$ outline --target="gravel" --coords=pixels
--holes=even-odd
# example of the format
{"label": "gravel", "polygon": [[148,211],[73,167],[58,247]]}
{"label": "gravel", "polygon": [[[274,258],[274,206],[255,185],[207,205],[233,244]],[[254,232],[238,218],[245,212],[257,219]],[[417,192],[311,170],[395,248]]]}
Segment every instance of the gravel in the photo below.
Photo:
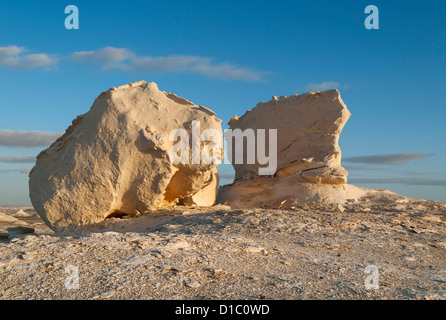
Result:
{"label": "gravel", "polygon": [[[350,203],[342,207],[320,208],[316,205],[303,208],[235,210],[223,205],[206,208],[178,207],[131,219],[112,219],[89,229],[73,230],[57,235],[47,228],[38,217],[17,217],[21,224],[34,229],[34,233],[17,235],[9,239],[6,231],[0,239],[0,299],[248,299],[423,299],[446,300],[446,242],[445,238],[446,204],[434,201],[413,200],[406,203],[383,202],[379,203]],[[17,221],[1,223],[0,231],[17,226]],[[9,208],[0,208],[7,215]]]}

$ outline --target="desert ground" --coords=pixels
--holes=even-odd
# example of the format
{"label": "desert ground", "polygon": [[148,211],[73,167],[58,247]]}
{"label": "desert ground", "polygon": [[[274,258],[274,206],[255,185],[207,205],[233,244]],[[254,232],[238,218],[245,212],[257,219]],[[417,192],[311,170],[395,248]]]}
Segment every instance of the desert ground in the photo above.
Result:
{"label": "desert ground", "polygon": [[[91,227],[58,234],[50,230],[30,207],[0,207],[0,224],[0,299],[132,299],[204,299],[208,300],[227,299],[299,299],[306,300],[335,299],[446,300],[446,204],[441,202],[402,198],[352,201],[343,206],[321,207],[314,205],[295,206],[285,209],[234,209],[224,205],[208,207],[176,207],[136,217],[113,218]],[[33,234],[13,235],[10,229],[18,226],[34,228]],[[377,271],[374,275],[365,271],[373,265]]]}

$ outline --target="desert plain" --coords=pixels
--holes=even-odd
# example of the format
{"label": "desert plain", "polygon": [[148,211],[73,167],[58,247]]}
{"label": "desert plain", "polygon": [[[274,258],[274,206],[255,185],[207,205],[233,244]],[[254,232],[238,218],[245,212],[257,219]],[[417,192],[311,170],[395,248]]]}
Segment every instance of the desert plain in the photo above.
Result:
{"label": "desert plain", "polygon": [[[403,198],[389,192],[389,197],[356,203],[348,203],[344,207],[320,208],[317,204],[285,209],[233,209],[224,205],[205,207],[178,207],[135,218],[122,217],[109,219],[89,229],[67,235],[57,235],[43,223],[30,207],[2,207],[0,236],[0,299],[202,299],[206,300],[229,299],[300,299],[304,300],[343,299],[446,300],[446,242],[445,237],[446,205],[441,202]],[[35,232],[9,238],[8,228],[19,226],[33,228]],[[377,279],[371,279],[372,274],[364,272],[369,265],[376,266]],[[77,283],[73,281],[73,265],[77,270]],[[24,216],[14,214],[20,210],[29,214]]]}

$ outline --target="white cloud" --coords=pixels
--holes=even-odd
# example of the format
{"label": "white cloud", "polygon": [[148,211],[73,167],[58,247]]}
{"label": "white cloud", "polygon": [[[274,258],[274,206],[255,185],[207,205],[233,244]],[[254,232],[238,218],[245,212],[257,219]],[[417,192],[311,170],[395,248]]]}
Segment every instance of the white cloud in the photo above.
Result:
{"label": "white cloud", "polygon": [[234,66],[228,63],[214,64],[211,63],[210,59],[207,59],[192,66],[191,70],[196,71],[195,72],[210,76],[223,79],[237,79],[253,81],[261,81],[262,79],[267,73],[263,72],[260,72],[249,69]]}
{"label": "white cloud", "polygon": [[389,184],[399,184],[417,186],[446,186],[446,180],[444,179],[417,178],[402,178],[396,177],[398,178],[350,178],[348,182],[355,184],[373,184],[377,185],[382,184],[382,185]]}
{"label": "white cloud", "polygon": [[0,47],[0,66],[8,67],[15,70],[24,70],[28,71],[33,70],[38,68],[42,68],[46,69],[51,66],[58,64],[58,58],[54,56],[51,56],[45,53],[27,54],[26,53],[28,50],[26,48],[13,45],[5,47]]}
{"label": "white cloud", "polygon": [[[193,73],[221,79],[231,79],[251,81],[259,81],[270,72],[262,72],[247,68],[237,66],[230,63],[215,63],[212,58],[199,56],[187,55],[147,56],[139,56],[129,49],[123,48],[109,47],[111,46],[92,51],[81,51],[75,52],[68,57],[63,59],[79,63],[94,63],[99,64],[102,70],[118,70],[126,72],[140,73],[153,72],[172,72]],[[7,67],[14,70],[26,70],[28,71],[40,68],[46,69],[57,64],[60,60],[57,56],[44,53],[28,53],[26,48],[13,45],[5,47],[0,47],[0,66]]]}
{"label": "white cloud", "polygon": [[5,174],[12,173],[18,171],[15,169],[0,169],[0,174]]}
{"label": "white cloud", "polygon": [[19,169],[0,169],[0,174],[5,174],[14,173],[29,174],[32,168],[33,167],[23,167]]}
{"label": "white cloud", "polygon": [[134,56],[134,53],[124,48],[106,47],[96,51],[82,51],[73,53],[70,57],[70,60],[78,62],[96,62],[102,64],[102,69],[125,68],[124,62]]}
{"label": "white cloud", "polygon": [[123,69],[130,71],[150,72],[155,71],[186,71],[192,66],[198,63],[202,63],[207,58],[202,58],[197,56],[177,55],[169,55],[171,56],[151,57],[147,56],[141,57],[136,57],[131,60]]}
{"label": "white cloud", "polygon": [[434,156],[434,154],[412,153],[405,153],[403,154],[389,154],[375,155],[365,156],[351,157],[343,158],[343,162],[352,163],[370,164],[373,165],[377,164],[380,165],[382,164],[387,165],[400,165],[404,164],[409,161],[413,160],[422,159],[429,157]]}
{"label": "white cloud", "polygon": [[354,171],[352,170],[373,171],[384,171],[388,170],[388,168],[376,167],[370,166],[352,165],[343,165],[344,168],[349,171],[351,170]]}
{"label": "white cloud", "polygon": [[59,132],[29,131],[0,129],[0,146],[11,147],[47,147],[63,134]]}
{"label": "white cloud", "polygon": [[23,167],[19,169],[18,172],[24,174],[29,174],[32,169],[32,167]]}
{"label": "white cloud", "polygon": [[326,82],[316,83],[310,83],[301,88],[300,90],[305,91],[324,91],[332,89],[346,89],[350,86],[346,85],[341,85],[340,83],[332,81],[324,81]]}
{"label": "white cloud", "polygon": [[36,160],[36,156],[30,155],[24,156],[20,156],[14,155],[16,156],[0,156],[0,163],[34,163]]}
{"label": "white cloud", "polygon": [[102,70],[113,69],[129,72],[180,72],[195,73],[222,79],[233,79],[253,81],[260,81],[266,73],[246,68],[238,67],[229,63],[214,63],[211,58],[206,57],[186,55],[150,56],[137,56],[133,51],[123,48],[106,47],[95,51],[89,51],[75,52],[70,56],[70,60],[77,62],[88,63],[99,63]]}

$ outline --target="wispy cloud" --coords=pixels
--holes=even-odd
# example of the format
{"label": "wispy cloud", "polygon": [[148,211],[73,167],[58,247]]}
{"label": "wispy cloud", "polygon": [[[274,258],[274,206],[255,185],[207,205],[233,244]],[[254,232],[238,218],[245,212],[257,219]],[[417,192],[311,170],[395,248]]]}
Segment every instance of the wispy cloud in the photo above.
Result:
{"label": "wispy cloud", "polygon": [[135,55],[133,52],[127,49],[123,48],[106,47],[95,51],[81,51],[73,53],[70,57],[70,60],[77,62],[98,63],[100,64],[102,69],[112,69],[116,68],[121,69],[125,68],[126,64],[130,58],[134,57]]}
{"label": "wispy cloud", "polygon": [[14,45],[4,47],[0,47],[0,67],[6,67],[13,70],[22,70],[29,71],[41,68],[46,70],[62,61],[69,61],[79,63],[94,63],[99,65],[101,70],[119,70],[125,72],[139,73],[156,72],[174,72],[199,74],[215,78],[226,80],[230,80],[261,81],[269,72],[263,72],[248,68],[237,66],[228,62],[215,62],[212,58],[192,55],[174,55],[174,54],[162,56],[138,55],[131,50],[126,48],[106,47],[96,50],[90,51],[81,51],[75,52],[68,56],[52,55],[45,53],[29,53],[27,48]]}
{"label": "wispy cloud", "polygon": [[19,169],[18,172],[24,174],[29,174],[32,168],[33,167],[23,167]]}
{"label": "wispy cloud", "polygon": [[383,171],[388,170],[388,168],[376,167],[371,166],[353,165],[343,165],[344,168],[349,171],[353,171],[357,170],[362,171]]}
{"label": "wispy cloud", "polygon": [[18,171],[15,169],[0,169],[0,174],[6,174],[16,172]]}
{"label": "wispy cloud", "polygon": [[222,179],[226,179],[233,180],[235,178],[235,174],[233,173],[225,172],[221,172],[223,173],[219,173],[219,178]]}
{"label": "wispy cloud", "polygon": [[179,72],[200,74],[221,79],[231,79],[253,81],[260,81],[268,72],[262,72],[247,68],[239,67],[229,63],[215,63],[212,58],[206,57],[186,55],[148,56],[139,56],[131,50],[124,48],[106,47],[95,51],[81,51],[73,53],[69,60],[81,63],[99,63],[101,70],[109,70],[113,69],[128,72],[142,73],[147,72]]}
{"label": "wispy cloud", "polygon": [[60,132],[28,131],[0,129],[0,146],[13,147],[47,147],[59,137],[63,134]]}
{"label": "wispy cloud", "polygon": [[16,169],[0,169],[0,174],[5,174],[14,173],[18,173],[16,172],[23,174],[29,174],[30,170],[31,172],[32,167],[22,167],[24,168]]}
{"label": "wispy cloud", "polygon": [[16,156],[0,156],[0,163],[34,163],[36,160],[36,156],[30,155],[24,156],[20,156],[14,155]]}
{"label": "wispy cloud", "polygon": [[350,87],[347,85],[342,85],[338,82],[330,81],[324,81],[326,82],[316,83],[310,83],[299,89],[302,91],[324,91],[332,89],[346,89]]}
{"label": "wispy cloud", "polygon": [[413,177],[415,178],[401,178],[395,177],[397,178],[350,178],[348,183],[359,184],[373,184],[378,185],[383,184],[399,184],[410,185],[431,186],[446,186],[446,179],[439,179],[419,178]]}
{"label": "wispy cloud", "polygon": [[55,55],[49,55],[45,53],[27,53],[28,51],[26,48],[12,45],[5,47],[0,47],[0,66],[7,67],[14,70],[30,71],[38,68],[42,68],[46,69],[57,64],[59,60]]}
{"label": "wispy cloud", "polygon": [[229,183],[230,183],[234,180],[235,176],[235,171],[232,165],[225,164],[221,164],[221,165],[217,167],[220,180],[220,184],[223,185]]}
{"label": "wispy cloud", "polygon": [[365,156],[351,157],[343,158],[343,162],[351,163],[355,163],[377,165],[375,164],[382,165],[402,165],[410,161],[415,160],[422,159],[433,156],[436,154],[413,153],[405,153],[403,154],[389,154],[375,155]]}
{"label": "wispy cloud", "polygon": [[387,167],[370,165],[368,166],[343,164],[343,167],[350,172],[354,172],[355,177],[359,175],[363,176],[368,175],[373,171],[373,177],[375,177],[382,172],[387,178],[389,174],[396,175],[400,175],[400,177],[411,177],[413,176],[418,177],[422,176],[423,177],[429,176],[433,177],[446,176],[446,172],[430,171],[422,171],[406,170],[402,170],[393,166],[385,166]]}

